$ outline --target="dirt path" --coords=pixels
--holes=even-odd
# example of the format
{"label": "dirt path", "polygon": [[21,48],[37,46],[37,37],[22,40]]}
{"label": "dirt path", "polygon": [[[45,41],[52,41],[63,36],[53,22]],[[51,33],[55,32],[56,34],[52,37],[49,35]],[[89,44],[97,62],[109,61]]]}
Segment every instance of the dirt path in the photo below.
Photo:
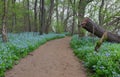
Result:
{"label": "dirt path", "polygon": [[59,39],[51,41],[43,45],[33,52],[28,56],[26,58],[22,59],[18,65],[15,65],[15,67],[13,69],[6,72],[6,76],[4,77],[86,77],[86,74],[84,69],[82,65],[83,64],[80,64],[77,58],[73,55],[72,50],[69,45],[70,39],[71,38],[67,37],[65,38]]}

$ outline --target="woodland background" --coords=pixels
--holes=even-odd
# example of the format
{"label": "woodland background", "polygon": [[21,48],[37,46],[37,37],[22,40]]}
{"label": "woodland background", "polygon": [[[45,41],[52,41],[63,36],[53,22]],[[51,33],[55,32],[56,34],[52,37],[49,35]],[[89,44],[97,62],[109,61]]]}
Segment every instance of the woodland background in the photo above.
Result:
{"label": "woodland background", "polygon": [[81,21],[82,21],[84,17],[88,17],[105,29],[114,33],[119,34],[120,34],[120,0],[0,0],[0,31],[2,35],[4,41],[8,39],[4,37],[7,36],[7,33],[11,33],[28,32],[38,32],[41,34],[51,32],[61,33],[64,32],[69,32],[72,34],[78,33],[82,35],[89,35],[88,32],[83,29],[82,30],[78,29],[80,28]]}

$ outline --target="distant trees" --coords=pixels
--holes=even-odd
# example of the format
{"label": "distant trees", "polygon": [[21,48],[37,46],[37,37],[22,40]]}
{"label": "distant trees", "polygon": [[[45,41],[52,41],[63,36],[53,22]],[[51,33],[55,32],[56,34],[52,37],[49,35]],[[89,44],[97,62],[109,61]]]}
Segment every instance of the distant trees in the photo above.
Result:
{"label": "distant trees", "polygon": [[84,35],[85,31],[82,29],[81,28],[81,22],[85,16],[89,17],[106,29],[108,29],[111,31],[118,33],[120,30],[120,25],[119,21],[120,15],[120,10],[119,6],[120,4],[120,0],[3,0],[5,1],[0,0],[0,20],[1,18],[0,24],[3,26],[0,26],[1,34],[2,32],[2,37],[4,37],[4,42],[6,38],[7,40],[7,32],[14,32],[12,33],[21,32],[38,32],[41,34],[45,33],[54,32],[60,33],[65,31],[66,32],[70,32],[72,35],[76,33]]}
{"label": "distant trees", "polygon": [[117,18],[119,18],[120,16],[120,11],[119,6],[120,8],[119,4],[120,6],[120,1],[118,0],[95,0],[88,4],[89,5],[85,8],[87,8],[86,11],[86,16],[90,17],[91,18],[100,25],[106,29],[115,33],[118,33],[120,30],[120,24],[118,19],[117,22],[111,25],[108,24]]}

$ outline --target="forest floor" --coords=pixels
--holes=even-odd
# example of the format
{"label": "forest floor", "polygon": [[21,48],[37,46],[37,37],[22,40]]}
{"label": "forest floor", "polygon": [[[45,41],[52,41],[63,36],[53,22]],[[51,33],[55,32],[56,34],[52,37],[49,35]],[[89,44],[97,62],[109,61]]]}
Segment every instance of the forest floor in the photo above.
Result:
{"label": "forest floor", "polygon": [[28,56],[23,59],[20,60],[19,64],[15,65],[12,70],[7,71],[5,77],[87,77],[86,72],[85,74],[85,70],[83,66],[80,62],[74,55],[71,48],[70,49],[69,43],[71,38],[70,37],[66,37],[64,38],[50,41],[45,44],[41,46],[33,52],[28,55]]}

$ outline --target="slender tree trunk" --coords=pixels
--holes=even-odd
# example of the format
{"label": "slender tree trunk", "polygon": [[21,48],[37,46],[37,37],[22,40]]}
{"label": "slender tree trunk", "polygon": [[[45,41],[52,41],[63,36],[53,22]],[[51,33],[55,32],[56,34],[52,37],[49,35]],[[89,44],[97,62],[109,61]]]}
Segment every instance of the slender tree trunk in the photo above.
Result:
{"label": "slender tree trunk", "polygon": [[63,26],[64,17],[65,7],[65,1],[63,1],[63,6],[62,11],[60,15],[61,19],[61,26]]}
{"label": "slender tree trunk", "polygon": [[58,25],[59,27],[59,19],[58,8],[58,0],[56,0],[56,15],[57,23],[56,30]]}
{"label": "slender tree trunk", "polygon": [[81,32],[81,25],[80,25],[84,17],[85,11],[85,7],[87,6],[86,1],[81,0],[79,1],[78,10],[78,28],[79,38],[81,33],[80,30]]}
{"label": "slender tree trunk", "polygon": [[75,4],[76,0],[74,0],[73,12],[73,18],[72,29],[72,34],[71,32],[72,36],[74,33],[75,21]]}
{"label": "slender tree trunk", "polygon": [[103,25],[104,18],[102,12],[104,5],[104,0],[100,0],[102,1],[100,6],[99,13],[99,25]]}
{"label": "slender tree trunk", "polygon": [[31,32],[31,24],[30,21],[31,23],[30,18],[30,6],[29,2],[30,4],[29,0],[27,0],[27,8],[28,12],[27,16],[28,22],[28,31]]}
{"label": "slender tree trunk", "polygon": [[2,38],[3,42],[7,42],[8,41],[7,34],[6,24],[7,16],[7,0],[4,0],[4,6],[3,11],[4,13],[2,19]]}
{"label": "slender tree trunk", "polygon": [[[27,21],[26,17],[26,13],[22,14],[25,15],[23,17],[23,21],[24,27],[23,31],[25,32],[29,31],[27,30],[27,26],[26,19]],[[23,0],[24,11],[25,9],[26,11],[26,4],[25,6],[26,0]]]}
{"label": "slender tree trunk", "polygon": [[67,16],[65,20],[64,21],[64,32],[68,31],[67,30],[67,22],[70,16],[68,15],[70,15],[69,8],[69,4],[70,4],[68,0],[67,9]]}
{"label": "slender tree trunk", "polygon": [[38,19],[39,23],[39,27],[38,25],[39,29],[38,30],[39,34],[40,32],[41,24],[40,26],[41,22],[40,23],[41,19],[41,2],[40,4],[41,0],[40,0],[39,5],[39,21]]}
{"label": "slender tree trunk", "polygon": [[37,4],[38,0],[35,0],[34,9],[34,30],[36,33],[37,29]]}
{"label": "slender tree trunk", "polygon": [[15,5],[16,1],[17,0],[12,0],[12,32],[13,32],[16,25],[16,18],[15,7],[16,3]]}
{"label": "slender tree trunk", "polygon": [[24,31],[26,32],[30,32],[31,30],[30,15],[30,11],[29,4],[29,0],[23,0],[23,4],[25,12],[24,15],[23,19],[24,21],[23,20],[24,26]]}

